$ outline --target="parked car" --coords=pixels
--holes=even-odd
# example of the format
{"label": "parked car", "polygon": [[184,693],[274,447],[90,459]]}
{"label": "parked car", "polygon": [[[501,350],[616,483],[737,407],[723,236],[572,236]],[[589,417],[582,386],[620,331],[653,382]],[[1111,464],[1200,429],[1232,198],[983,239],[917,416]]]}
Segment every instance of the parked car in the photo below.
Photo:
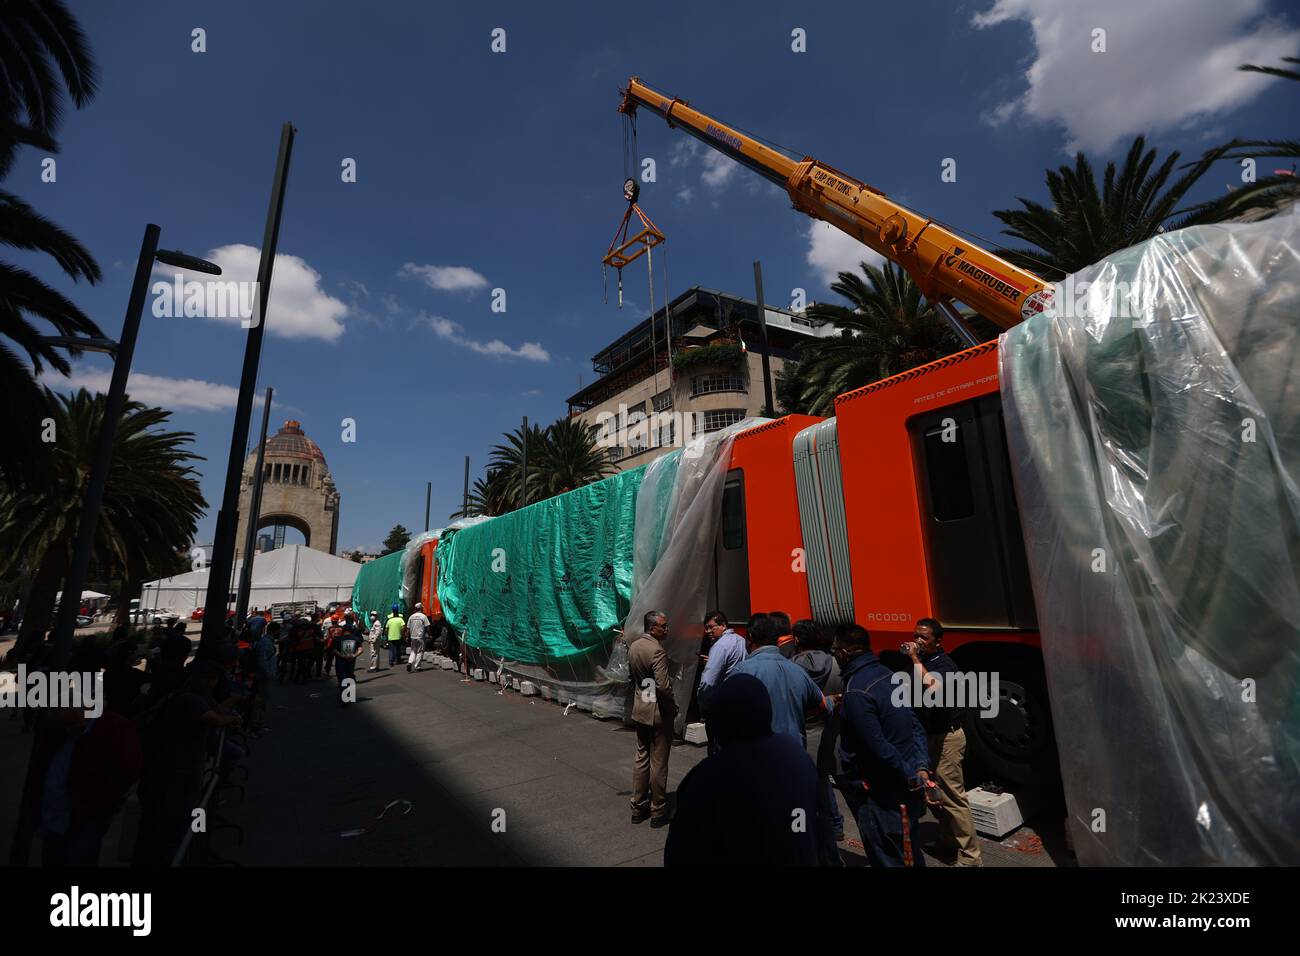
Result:
{"label": "parked car", "polygon": [[164,625],[173,623],[179,619],[179,615],[168,608],[157,608],[143,609],[135,608],[130,613],[129,619],[131,624],[140,625]]}
{"label": "parked car", "polygon": [[[205,613],[205,607],[198,607],[190,614],[190,620],[195,621],[202,621]],[[228,609],[226,613],[227,622],[233,619],[235,615],[234,609]]]}

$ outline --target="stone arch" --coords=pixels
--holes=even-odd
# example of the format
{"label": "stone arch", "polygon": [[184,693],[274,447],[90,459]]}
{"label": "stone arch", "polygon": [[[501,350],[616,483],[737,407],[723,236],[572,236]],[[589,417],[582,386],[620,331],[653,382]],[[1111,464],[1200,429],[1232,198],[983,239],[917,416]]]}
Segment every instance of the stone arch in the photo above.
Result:
{"label": "stone arch", "polygon": [[303,535],[306,547],[311,547],[312,535],[311,524],[303,518],[295,514],[283,512],[278,512],[260,515],[255,532],[259,532],[265,528],[283,525],[295,529]]}
{"label": "stone arch", "polygon": [[[302,534],[307,547],[333,554],[337,552],[337,543],[340,496],[319,446],[306,435],[298,421],[290,420],[266,441],[262,473],[260,505],[256,531],[275,524],[293,528]],[[237,557],[242,554],[248,527],[255,481],[256,452],[248,456],[243,469],[236,543]]]}

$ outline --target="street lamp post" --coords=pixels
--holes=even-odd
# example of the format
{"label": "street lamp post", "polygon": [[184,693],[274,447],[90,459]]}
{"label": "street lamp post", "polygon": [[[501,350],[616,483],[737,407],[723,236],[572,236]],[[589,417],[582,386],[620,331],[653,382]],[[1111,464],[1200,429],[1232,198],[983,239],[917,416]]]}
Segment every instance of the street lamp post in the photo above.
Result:
{"label": "street lamp post", "polygon": [[[106,400],[103,425],[100,433],[78,522],[71,565],[66,576],[54,626],[56,668],[65,668],[71,655],[72,640],[81,594],[91,558],[98,519],[111,466],[113,448],[149,282],[154,260],[219,276],[222,270],[216,264],[177,252],[157,249],[161,227],[149,223],[145,230],[120,341],[93,339],[88,341],[74,340],[76,347],[114,354],[113,374]],[[55,337],[47,341],[53,344],[66,344],[66,337]]]}
{"label": "street lamp post", "polygon": [[[56,670],[65,670],[71,657],[73,635],[85,577],[88,572],[97,524],[112,460],[113,448],[151,272],[155,261],[217,275],[222,271],[216,264],[178,252],[157,249],[160,226],[148,224],[145,230],[120,341],[105,338],[41,337],[38,341],[43,344],[114,355],[114,368],[105,405],[105,414],[77,524],[72,561],[64,581],[53,631]],[[34,829],[20,816],[11,844],[9,865],[26,865]],[[24,781],[21,802],[26,803],[33,787],[36,749],[32,749]]]}
{"label": "street lamp post", "polygon": [[761,266],[760,261],[755,261],[753,265],[755,278],[757,312],[761,335],[762,347],[762,368],[765,403],[764,415],[776,416],[773,400],[773,394],[770,367],[770,350],[765,313],[765,305],[763,292]]}
{"label": "street lamp post", "polygon": [[282,132],[266,222],[256,283],[255,323],[248,331],[221,506],[217,514],[212,557],[209,566],[208,587],[200,643],[209,646],[219,642],[224,632],[229,595],[228,585],[233,570],[238,518],[239,488],[242,474],[263,337],[291,153],[296,130],[291,123],[284,123]]}
{"label": "street lamp post", "polygon": [[253,488],[245,537],[243,562],[240,571],[239,583],[236,598],[236,621],[243,621],[248,610],[257,528],[260,518],[260,510],[263,486],[263,475],[264,455],[271,403],[273,396],[273,387],[268,387],[265,393],[262,426],[253,475]]}

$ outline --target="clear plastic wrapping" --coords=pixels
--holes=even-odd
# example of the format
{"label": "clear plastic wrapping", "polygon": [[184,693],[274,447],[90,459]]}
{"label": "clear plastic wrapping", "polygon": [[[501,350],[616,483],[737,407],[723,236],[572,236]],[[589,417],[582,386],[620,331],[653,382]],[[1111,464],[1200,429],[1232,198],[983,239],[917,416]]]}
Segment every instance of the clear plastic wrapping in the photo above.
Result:
{"label": "clear plastic wrapping", "polygon": [[633,596],[623,636],[629,643],[644,634],[643,616],[651,610],[663,611],[668,617],[670,638],[664,644],[675,676],[674,693],[678,707],[678,732],[682,732],[699,661],[703,617],[706,612],[725,481],[735,435],[769,419],[748,418],[727,428],[694,438],[684,449],[650,463],[638,493],[633,568]]}
{"label": "clear plastic wrapping", "polygon": [[1000,371],[1008,441],[1031,570],[1072,834],[1081,863],[1151,865],[1300,864],[1300,443],[1300,215],[1265,221],[1192,228],[1154,238],[1082,270],[1060,285],[1053,308],[1005,333],[1000,343]]}

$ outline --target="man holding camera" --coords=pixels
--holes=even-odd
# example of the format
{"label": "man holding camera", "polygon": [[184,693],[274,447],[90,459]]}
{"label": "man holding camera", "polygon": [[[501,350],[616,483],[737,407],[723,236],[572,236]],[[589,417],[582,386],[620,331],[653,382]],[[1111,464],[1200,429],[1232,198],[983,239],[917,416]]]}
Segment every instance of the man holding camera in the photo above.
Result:
{"label": "man holding camera", "polygon": [[[943,694],[937,706],[922,706],[916,711],[927,736],[929,762],[939,792],[939,804],[933,807],[941,832],[938,850],[955,854],[956,866],[982,866],[981,852],[963,782],[963,764],[966,742],[960,711]],[[923,688],[942,687],[945,673],[958,674],[956,664],[942,649],[943,628],[935,619],[923,618],[914,627],[914,641],[904,644],[901,651],[912,660],[914,679],[921,680]]]}

